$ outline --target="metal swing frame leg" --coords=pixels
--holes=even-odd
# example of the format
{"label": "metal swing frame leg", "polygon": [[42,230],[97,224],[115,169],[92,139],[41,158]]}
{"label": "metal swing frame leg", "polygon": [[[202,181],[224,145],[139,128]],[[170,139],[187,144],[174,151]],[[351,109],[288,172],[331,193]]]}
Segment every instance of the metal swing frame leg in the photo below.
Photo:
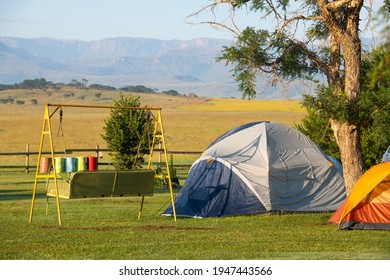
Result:
{"label": "metal swing frame leg", "polygon": [[[29,223],[32,223],[33,217],[33,213],[35,204],[36,196],[38,181],[40,179],[46,179],[46,186],[48,186],[49,180],[53,179],[54,182],[56,199],[58,220],[60,227],[62,224],[60,205],[58,185],[57,176],[56,172],[52,172],[52,174],[39,174],[40,164],[41,159],[42,155],[44,140],[46,134],[49,139],[50,152],[51,156],[51,162],[54,163],[54,151],[50,120],[52,115],[55,113],[50,114],[49,109],[49,105],[46,103],[44,117],[41,134],[40,144],[39,148],[37,166],[35,176],[33,191],[30,212],[29,219]],[[59,108],[58,107],[55,111]]]}
{"label": "metal swing frame leg", "polygon": [[143,195],[141,199],[140,208],[138,214],[138,220],[142,219],[141,218],[143,207],[144,201],[144,197]]}

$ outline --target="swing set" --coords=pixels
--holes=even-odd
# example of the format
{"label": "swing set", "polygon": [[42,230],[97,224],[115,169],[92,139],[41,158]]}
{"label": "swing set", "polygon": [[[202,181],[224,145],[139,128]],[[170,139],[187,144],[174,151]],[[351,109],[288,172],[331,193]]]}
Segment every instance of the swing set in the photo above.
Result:
{"label": "swing set", "polygon": [[[153,196],[154,191],[155,177],[155,173],[151,166],[154,147],[157,142],[157,138],[160,138],[164,154],[168,183],[170,191],[170,199],[173,207],[174,217],[174,221],[176,221],[176,213],[174,203],[174,197],[169,165],[161,113],[161,108],[110,106],[81,105],[69,104],[46,104],[38,154],[38,158],[36,171],[29,219],[29,223],[33,223],[32,222],[37,190],[38,181],[42,179],[46,180],[46,188],[47,206],[49,197],[53,197],[56,199],[58,220],[59,225],[62,225],[60,199],[66,199],[100,197],[109,197],[140,196],[141,198],[138,214],[138,219],[141,218],[145,196]],[[68,171],[69,180],[58,180],[63,178],[58,168],[59,158],[55,157],[56,153],[54,147],[51,124],[51,119],[59,110],[60,120],[60,125],[58,131],[63,133],[62,127],[63,109],[67,107],[93,109],[112,109],[135,110],[142,110],[147,111],[154,120],[154,125],[153,138],[149,153],[149,158],[146,170],[98,170],[94,166],[89,166],[89,171],[83,169]],[[55,168],[48,168],[44,172],[43,163],[43,148],[46,135],[49,139],[50,156],[48,159],[52,165],[55,163]],[[54,108],[51,113],[50,108]],[[55,184],[50,184],[51,180]],[[90,162],[90,165],[96,164]]]}

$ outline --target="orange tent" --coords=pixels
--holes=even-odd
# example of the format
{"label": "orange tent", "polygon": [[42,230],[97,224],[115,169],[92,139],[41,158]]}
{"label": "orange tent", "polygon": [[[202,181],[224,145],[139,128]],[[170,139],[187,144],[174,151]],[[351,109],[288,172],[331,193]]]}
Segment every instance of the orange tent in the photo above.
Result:
{"label": "orange tent", "polygon": [[390,162],[386,162],[375,165],[361,176],[353,188],[349,196],[332,216],[328,221],[338,224],[340,229],[381,229],[390,230]]}

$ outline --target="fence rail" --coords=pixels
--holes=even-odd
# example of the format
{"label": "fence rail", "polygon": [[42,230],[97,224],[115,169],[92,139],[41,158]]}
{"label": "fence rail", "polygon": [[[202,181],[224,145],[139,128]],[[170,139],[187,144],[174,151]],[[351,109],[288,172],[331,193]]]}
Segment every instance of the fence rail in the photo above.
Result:
{"label": "fence rail", "polygon": [[[30,151],[29,144],[26,144],[26,150],[23,152],[0,152],[0,156],[25,156],[25,161],[24,165],[0,165],[0,169],[24,169],[28,173],[32,168],[36,168],[35,164],[30,164],[30,156],[38,155],[40,153],[37,151]],[[74,153],[81,152],[94,152],[98,156],[100,152],[109,152],[109,149],[100,149],[98,144],[95,148],[83,148],[65,149],[65,151],[59,151],[54,153],[57,155],[70,155]],[[182,155],[186,154],[189,155],[199,155],[203,152],[199,151],[167,151],[168,155]],[[165,151],[162,149],[154,149],[154,153],[162,153]],[[44,151],[40,154],[45,155],[51,154],[51,151]],[[102,162],[98,165],[105,165],[110,164],[106,162]],[[182,163],[177,166],[184,166]]]}

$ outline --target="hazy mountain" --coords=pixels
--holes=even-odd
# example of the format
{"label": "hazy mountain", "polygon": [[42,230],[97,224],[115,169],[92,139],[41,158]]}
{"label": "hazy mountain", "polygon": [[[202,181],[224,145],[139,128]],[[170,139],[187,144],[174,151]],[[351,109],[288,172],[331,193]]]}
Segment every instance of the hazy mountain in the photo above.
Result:
{"label": "hazy mountain", "polygon": [[[89,84],[96,83],[118,87],[141,84],[161,91],[173,89],[183,94],[191,92],[201,96],[241,97],[237,89],[237,85],[224,63],[216,63],[215,59],[220,53],[224,45],[231,45],[229,40],[199,38],[192,40],[162,40],[142,38],[112,38],[94,41],[60,40],[46,38],[28,39],[12,37],[0,37],[0,83],[7,84],[18,83],[26,79],[44,78],[49,81],[67,83],[74,79],[78,80],[87,79]],[[273,90],[269,90],[262,97],[267,98],[280,98],[283,96]],[[290,92],[290,96],[295,95]]]}

